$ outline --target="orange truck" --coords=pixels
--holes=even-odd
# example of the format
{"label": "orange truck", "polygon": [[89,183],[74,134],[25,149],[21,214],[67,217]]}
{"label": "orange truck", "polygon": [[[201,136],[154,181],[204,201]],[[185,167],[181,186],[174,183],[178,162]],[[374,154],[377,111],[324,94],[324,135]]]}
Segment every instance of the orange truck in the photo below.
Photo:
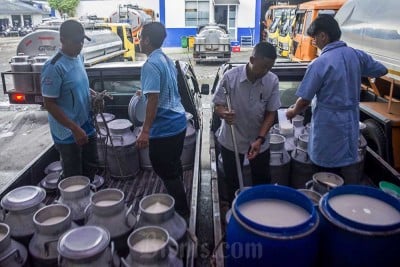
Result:
{"label": "orange truck", "polygon": [[341,7],[347,0],[321,0],[319,1],[311,1],[300,4],[296,13],[296,17],[293,34],[290,56],[291,60],[299,62],[314,60],[318,53],[316,46],[312,44],[312,38],[306,34],[308,28],[314,19],[320,14],[329,14],[334,16]]}
{"label": "orange truck", "polygon": [[[296,7],[295,5],[289,5],[285,3],[277,3],[279,4],[270,6],[265,15],[265,18],[263,22],[264,26],[263,39],[263,41],[267,41],[271,33],[269,32],[273,22],[276,20],[280,19],[283,14],[286,13],[290,13],[290,10]],[[272,33],[272,34],[275,33],[275,29]]]}

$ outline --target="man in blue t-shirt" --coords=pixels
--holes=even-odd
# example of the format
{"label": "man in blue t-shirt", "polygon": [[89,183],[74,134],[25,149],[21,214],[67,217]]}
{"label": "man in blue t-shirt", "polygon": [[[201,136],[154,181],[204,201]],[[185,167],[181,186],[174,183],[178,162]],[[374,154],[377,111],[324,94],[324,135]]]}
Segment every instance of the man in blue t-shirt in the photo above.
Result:
{"label": "man in blue t-shirt", "polygon": [[96,171],[96,167],[98,162],[95,129],[90,116],[91,109],[90,100],[89,81],[84,67],[83,58],[80,54],[85,38],[91,40],[85,35],[83,25],[75,20],[65,20],[60,27],[60,36],[61,48],[56,55],[55,55],[46,62],[41,73],[41,83],[44,105],[48,112],[50,130],[56,147],[60,154],[61,162],[63,171],[62,176],[64,178],[76,175],[83,175],[89,177],[92,181]]}
{"label": "man in blue t-shirt", "polygon": [[163,181],[168,192],[175,200],[175,210],[186,219],[189,217],[189,211],[182,179],[183,178],[182,167],[180,158],[182,153],[186,130],[186,120],[185,111],[179,94],[177,82],[177,71],[173,62],[162,52],[161,47],[166,35],[165,26],[158,22],[152,22],[144,26],[141,32],[140,45],[141,52],[149,56],[142,68],[141,75],[142,90],[147,100],[146,115],[142,130],[136,142],[139,149],[149,146],[149,155],[154,170]]}

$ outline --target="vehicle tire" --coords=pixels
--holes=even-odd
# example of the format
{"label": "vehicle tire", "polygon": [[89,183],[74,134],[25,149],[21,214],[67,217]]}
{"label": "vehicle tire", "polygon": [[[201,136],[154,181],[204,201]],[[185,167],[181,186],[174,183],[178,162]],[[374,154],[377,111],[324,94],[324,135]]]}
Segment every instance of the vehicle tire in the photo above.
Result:
{"label": "vehicle tire", "polygon": [[362,133],[367,141],[367,145],[379,155],[385,159],[386,153],[386,136],[384,131],[382,127],[379,123],[372,119],[368,119],[364,121],[364,122],[366,126]]}

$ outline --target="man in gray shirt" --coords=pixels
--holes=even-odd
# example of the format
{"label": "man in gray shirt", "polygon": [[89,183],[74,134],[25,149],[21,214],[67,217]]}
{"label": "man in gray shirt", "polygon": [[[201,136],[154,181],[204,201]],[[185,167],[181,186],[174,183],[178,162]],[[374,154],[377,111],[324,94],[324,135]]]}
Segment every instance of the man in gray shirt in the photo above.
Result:
{"label": "man in gray shirt", "polygon": [[[241,165],[243,165],[244,155],[249,159],[252,176],[252,184],[256,185],[270,182],[269,162],[270,158],[269,143],[269,130],[274,123],[276,111],[280,107],[279,82],[278,77],[270,71],[277,57],[275,49],[270,43],[258,43],[254,48],[248,63],[244,66],[240,66],[226,72],[216,89],[213,101],[215,108],[215,113],[223,120],[219,130],[218,142],[220,143],[225,175],[225,179],[224,183],[227,190],[226,200],[232,203],[234,196],[234,192],[239,188],[238,177],[236,169],[233,141],[229,125],[235,125],[235,129],[236,141]],[[228,112],[226,98],[224,87],[230,96],[232,112]]]}

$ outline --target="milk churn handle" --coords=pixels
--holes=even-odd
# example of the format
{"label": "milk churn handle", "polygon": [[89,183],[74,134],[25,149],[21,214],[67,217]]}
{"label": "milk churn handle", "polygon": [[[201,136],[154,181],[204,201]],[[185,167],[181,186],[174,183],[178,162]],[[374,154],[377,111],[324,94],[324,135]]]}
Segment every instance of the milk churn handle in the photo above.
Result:
{"label": "milk churn handle", "polygon": [[135,225],[135,223],[132,224],[134,225],[130,225],[129,222],[129,216],[131,213],[136,220],[136,216],[137,217],[133,209],[133,204],[131,204],[126,212],[125,217],[125,222],[128,227],[131,227]]}
{"label": "milk churn handle", "polygon": [[97,187],[92,183],[90,183],[89,186],[93,192],[97,192]]}
{"label": "milk churn handle", "polygon": [[23,259],[20,254],[19,250],[18,250],[15,248],[12,249],[12,250],[1,258],[0,257],[0,262],[2,262],[10,257],[14,254],[16,254],[15,260],[16,258],[17,263],[21,264],[23,263]]}
{"label": "milk churn handle", "polygon": [[48,257],[49,255],[49,245],[52,243],[57,243],[59,239],[60,238],[56,238],[54,239],[48,240],[44,242],[43,247],[44,247],[45,255],[46,256]]}
{"label": "milk churn handle", "polygon": [[110,255],[111,254],[110,262],[111,264],[109,265],[113,266],[113,264],[114,254],[116,253],[114,241],[111,241],[111,251]]}
{"label": "milk churn handle", "polygon": [[295,155],[298,155],[297,150],[299,150],[305,153],[306,157],[307,160],[309,156],[308,155],[307,151],[299,147],[295,147],[295,151],[294,149],[295,153]]}
{"label": "milk churn handle", "polygon": [[307,189],[311,189],[311,188],[313,185],[314,181],[312,180],[310,180],[305,183],[305,188]]}
{"label": "milk churn handle", "polygon": [[123,267],[130,267],[130,266],[122,256],[121,258],[121,262]]}
{"label": "milk churn handle", "polygon": [[179,250],[179,246],[177,242],[171,237],[170,236],[168,241],[169,245],[169,248],[173,248],[170,250],[171,252],[174,257],[178,257]]}
{"label": "milk churn handle", "polygon": [[61,255],[58,255],[57,260],[57,266],[61,266],[60,267],[62,266],[62,259]]}
{"label": "milk churn handle", "polygon": [[84,212],[84,220],[86,224],[92,212],[92,209],[91,208],[92,204],[90,203],[85,207]]}
{"label": "milk churn handle", "polygon": [[3,222],[4,222],[6,214],[5,216],[6,213],[5,211],[1,206],[0,208],[0,221]]}

